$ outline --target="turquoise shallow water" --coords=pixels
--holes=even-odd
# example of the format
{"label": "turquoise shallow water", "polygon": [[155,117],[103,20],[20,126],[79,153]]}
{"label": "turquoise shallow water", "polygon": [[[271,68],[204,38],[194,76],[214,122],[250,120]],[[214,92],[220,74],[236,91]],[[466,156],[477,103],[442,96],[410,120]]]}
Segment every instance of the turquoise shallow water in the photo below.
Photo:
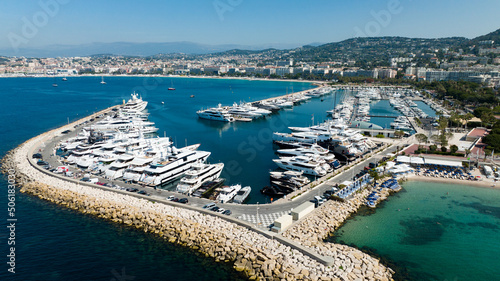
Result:
{"label": "turquoise shallow water", "polygon": [[354,244],[359,248],[365,247],[390,260],[398,266],[406,268],[402,271],[404,280],[498,280],[498,275],[500,244],[500,190],[459,185],[419,182],[409,182],[404,184],[404,190],[393,196],[372,214],[370,210],[363,215],[357,215],[340,228],[331,240],[348,244]]}

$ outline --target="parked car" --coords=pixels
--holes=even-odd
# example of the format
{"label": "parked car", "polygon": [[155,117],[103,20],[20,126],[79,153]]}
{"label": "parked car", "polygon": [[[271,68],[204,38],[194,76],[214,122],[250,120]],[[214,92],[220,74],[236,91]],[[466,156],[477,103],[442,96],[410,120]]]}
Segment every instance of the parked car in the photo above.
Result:
{"label": "parked car", "polygon": [[181,198],[181,200],[180,198],[178,202],[181,203],[185,204],[188,203],[188,198]]}
{"label": "parked car", "polygon": [[224,208],[220,208],[216,211],[220,213],[221,213],[225,211],[225,209]]}
{"label": "parked car", "polygon": [[42,159],[42,157],[43,159],[42,154],[38,153],[36,153],[32,155],[32,158],[37,159]]}
{"label": "parked car", "polygon": [[176,197],[174,195],[170,195],[170,196],[165,199],[171,201]]}
{"label": "parked car", "polygon": [[224,211],[223,210],[222,214],[227,215],[231,215],[232,214],[231,210],[228,209]]}
{"label": "parked car", "polygon": [[49,163],[45,161],[41,160],[40,159],[37,163],[37,165],[43,166],[48,165],[49,165]]}
{"label": "parked car", "polygon": [[210,203],[209,203],[203,206],[203,209],[210,209],[216,206],[216,204],[212,202]]}
{"label": "parked car", "polygon": [[126,191],[133,192],[137,192],[140,190],[136,188],[127,188]]}
{"label": "parked car", "polygon": [[210,210],[215,212],[218,211],[220,208],[218,206],[215,206],[209,209]]}
{"label": "parked car", "polygon": [[145,195],[149,196],[149,195],[146,191],[142,190],[138,192],[138,194]]}

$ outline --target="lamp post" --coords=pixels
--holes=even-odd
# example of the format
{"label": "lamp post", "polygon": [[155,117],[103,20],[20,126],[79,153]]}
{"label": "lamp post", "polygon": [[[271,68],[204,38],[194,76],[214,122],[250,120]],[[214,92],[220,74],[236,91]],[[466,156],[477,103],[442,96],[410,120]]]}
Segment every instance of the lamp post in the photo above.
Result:
{"label": "lamp post", "polygon": [[257,227],[259,224],[259,212],[258,214],[259,210],[259,202],[257,202],[256,214],[257,216]]}

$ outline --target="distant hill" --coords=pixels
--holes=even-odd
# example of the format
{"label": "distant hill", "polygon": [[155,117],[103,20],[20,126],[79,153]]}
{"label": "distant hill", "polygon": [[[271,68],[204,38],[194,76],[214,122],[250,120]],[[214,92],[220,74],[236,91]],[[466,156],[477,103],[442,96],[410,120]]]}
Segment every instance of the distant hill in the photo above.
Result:
{"label": "distant hill", "polygon": [[17,53],[10,49],[0,49],[0,55],[9,56],[44,57],[59,57],[82,56],[89,56],[97,54],[128,55],[126,56],[148,56],[158,54],[182,53],[187,54],[205,54],[221,52],[232,49],[259,50],[266,49],[271,47],[288,49],[298,46],[293,44],[264,44],[252,46],[248,45],[229,44],[213,45],[188,42],[141,43],[125,42],[103,43],[93,43],[78,45],[52,45],[41,48],[20,48]]}
{"label": "distant hill", "polygon": [[0,56],[58,57],[102,55],[145,56],[165,56],[170,57],[182,54],[194,57],[199,55],[206,56],[245,55],[256,55],[260,54],[278,59],[294,58],[306,61],[318,62],[336,60],[354,60],[358,62],[373,63],[381,65],[392,57],[406,56],[410,53],[434,53],[438,50],[447,48],[454,49],[462,48],[466,50],[471,49],[481,41],[488,40],[494,40],[496,46],[500,46],[500,29],[488,34],[472,39],[461,37],[438,38],[434,39],[398,37],[373,37],[353,38],[338,42],[324,44],[318,43],[313,43],[300,47],[293,44],[265,44],[248,46],[244,45],[231,44],[213,45],[188,42],[140,43],[125,42],[103,43],[94,43],[79,45],[53,45],[42,48],[21,48],[17,53],[10,49],[0,50]]}
{"label": "distant hill", "polygon": [[293,57],[301,58],[306,61],[325,61],[335,59],[348,59],[360,61],[384,60],[393,57],[406,56],[410,53],[425,52],[432,52],[436,49],[449,48],[468,41],[468,38],[458,37],[431,39],[396,37],[369,37],[367,38],[354,38],[334,43],[325,44],[317,47],[309,46],[305,46],[294,51]]}
{"label": "distant hill", "polygon": [[500,29],[496,29],[498,30],[492,32],[485,35],[479,36],[464,43],[466,44],[463,45],[470,46],[475,46],[479,45],[479,42],[487,40],[491,40],[494,41],[494,45],[492,46],[500,46]]}

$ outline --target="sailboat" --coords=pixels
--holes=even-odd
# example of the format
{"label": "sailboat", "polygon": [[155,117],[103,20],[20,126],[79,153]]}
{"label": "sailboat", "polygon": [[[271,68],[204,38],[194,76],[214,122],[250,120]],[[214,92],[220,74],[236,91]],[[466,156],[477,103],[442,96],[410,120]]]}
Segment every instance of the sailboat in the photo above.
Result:
{"label": "sailboat", "polygon": [[68,78],[64,77],[63,76],[62,81],[67,81],[67,79]]}
{"label": "sailboat", "polygon": [[168,88],[168,90],[175,90],[175,88],[173,86],[173,81],[171,81],[171,87]]}
{"label": "sailboat", "polygon": [[102,79],[100,83],[101,84],[106,84],[106,81],[105,83],[104,79],[102,75]]}

